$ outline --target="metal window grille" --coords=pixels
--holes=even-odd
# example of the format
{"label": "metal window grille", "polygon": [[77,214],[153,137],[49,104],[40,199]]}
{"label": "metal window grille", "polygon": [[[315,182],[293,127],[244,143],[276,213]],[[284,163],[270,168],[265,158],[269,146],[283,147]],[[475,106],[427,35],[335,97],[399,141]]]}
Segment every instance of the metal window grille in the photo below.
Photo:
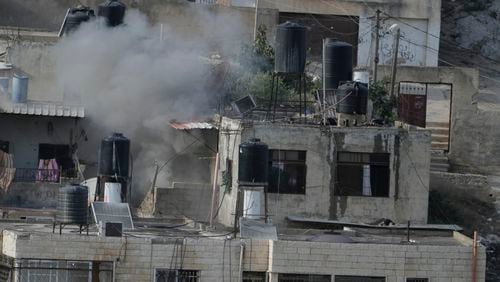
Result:
{"label": "metal window grille", "polygon": [[385,277],[379,277],[359,276],[335,276],[335,282],[385,282]]}
{"label": "metal window grille", "polygon": [[245,271],[247,272],[243,272],[242,282],[265,282],[266,280],[266,272],[251,272]]}
{"label": "metal window grille", "polygon": [[101,282],[111,282],[113,274],[112,266],[112,262],[73,261],[59,260],[45,260],[23,259],[15,261],[14,273],[13,276],[16,282],[79,282],[90,281],[92,278],[93,271],[97,270]]}
{"label": "metal window grille", "polygon": [[162,269],[156,269],[155,274],[155,282],[198,282],[199,280],[199,271],[195,270],[182,270]]}
{"label": "metal window grille", "polygon": [[427,278],[408,278],[407,277],[406,282],[427,282],[430,280]]}
{"label": "metal window grille", "polygon": [[330,282],[331,280],[331,276],[329,275],[323,275],[303,274],[279,274],[278,277],[278,282]]}

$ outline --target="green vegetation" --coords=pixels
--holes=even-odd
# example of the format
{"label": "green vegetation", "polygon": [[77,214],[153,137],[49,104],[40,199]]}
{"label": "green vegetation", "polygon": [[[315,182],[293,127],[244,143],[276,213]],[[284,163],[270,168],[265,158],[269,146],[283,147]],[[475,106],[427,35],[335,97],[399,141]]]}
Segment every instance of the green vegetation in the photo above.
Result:
{"label": "green vegetation", "polygon": [[386,124],[390,124],[394,122],[395,118],[394,107],[396,106],[396,102],[395,98],[390,96],[385,86],[387,84],[385,80],[380,81],[372,82],[369,89],[369,98],[373,103],[373,114],[374,118],[382,120]]}

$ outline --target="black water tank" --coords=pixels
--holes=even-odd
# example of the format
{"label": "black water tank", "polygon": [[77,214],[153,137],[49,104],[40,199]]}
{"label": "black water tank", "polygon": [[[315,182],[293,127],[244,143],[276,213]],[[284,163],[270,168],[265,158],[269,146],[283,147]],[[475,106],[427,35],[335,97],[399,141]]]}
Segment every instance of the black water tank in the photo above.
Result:
{"label": "black water tank", "polygon": [[77,8],[71,8],[68,13],[66,18],[66,22],[64,28],[64,33],[68,34],[76,30],[83,22],[88,22],[91,18],[95,17],[94,11],[91,9],[87,7],[79,7]]}
{"label": "black water tank", "polygon": [[338,41],[335,39],[327,38],[325,44],[325,79],[325,89],[336,89],[341,81],[351,81],[353,72],[352,58],[353,54],[353,46],[349,43]]}
{"label": "black water tank", "polygon": [[335,93],[336,101],[336,109],[337,113],[356,114],[358,109],[358,93],[353,82],[347,82],[340,85]]}
{"label": "black water tank", "polygon": [[288,21],[277,26],[276,36],[275,57],[275,71],[279,73],[304,73],[306,58],[306,27],[301,24]]}
{"label": "black water tank", "polygon": [[240,144],[239,149],[238,183],[244,185],[253,185],[258,186],[267,184],[269,171],[268,170],[268,166],[269,150],[267,145],[256,138],[252,138],[247,142]]}
{"label": "black water tank", "polygon": [[102,140],[99,155],[99,175],[104,176],[115,176],[123,178],[128,178],[129,174],[129,166],[130,144],[130,140],[124,136],[120,133],[113,133],[112,135]]}
{"label": "black water tank", "polygon": [[83,225],[87,224],[88,218],[88,190],[86,186],[76,185],[69,185],[62,187],[59,191],[56,217],[56,221],[60,223]]}
{"label": "black water tank", "polygon": [[368,97],[368,85],[364,83],[359,82],[355,82],[355,88],[357,88],[357,92],[358,100],[356,112],[358,114],[364,115],[367,113]]}
{"label": "black water tank", "polygon": [[108,26],[112,27],[117,26],[123,23],[123,19],[124,19],[126,7],[123,3],[117,0],[109,0],[105,2],[98,5],[98,16],[104,17]]}

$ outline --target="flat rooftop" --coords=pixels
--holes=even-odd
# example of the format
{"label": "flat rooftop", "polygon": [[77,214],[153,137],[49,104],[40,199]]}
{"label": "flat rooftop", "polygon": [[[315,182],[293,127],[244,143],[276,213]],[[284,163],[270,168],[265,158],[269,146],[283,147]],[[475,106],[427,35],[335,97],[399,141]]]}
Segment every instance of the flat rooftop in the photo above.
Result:
{"label": "flat rooftop", "polygon": [[[399,230],[379,230],[356,228],[349,228],[341,230],[297,229],[278,229],[278,240],[354,244],[392,244],[444,246],[467,246],[471,244],[470,239],[457,232],[438,232],[410,230],[410,242],[406,233]],[[165,221],[149,222],[134,221],[136,229],[123,231],[125,236],[158,240],[170,238],[206,238],[223,240],[233,235],[233,231],[224,227],[217,230],[209,230],[202,224],[188,221],[183,223],[176,220],[169,223]],[[0,230],[8,230],[20,235],[34,234],[38,235],[59,236],[59,225],[53,229],[53,224],[48,221],[39,222],[28,220],[0,220]],[[95,237],[99,236],[96,225],[92,223],[89,227],[88,236],[86,229],[80,233],[79,226],[73,225],[65,225],[60,234]],[[265,239],[254,238],[258,240],[267,240]],[[240,238],[238,233],[235,237]]]}

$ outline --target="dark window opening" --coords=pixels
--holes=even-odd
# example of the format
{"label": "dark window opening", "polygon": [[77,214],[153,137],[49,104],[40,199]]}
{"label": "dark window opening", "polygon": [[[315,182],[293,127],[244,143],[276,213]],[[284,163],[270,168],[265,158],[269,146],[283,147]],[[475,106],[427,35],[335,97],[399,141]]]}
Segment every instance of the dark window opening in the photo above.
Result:
{"label": "dark window opening", "polygon": [[306,151],[278,150],[270,150],[269,160],[270,159],[269,185],[268,192],[272,193],[293,194],[305,194],[306,176]]}
{"label": "dark window opening", "polygon": [[427,282],[430,280],[427,278],[408,278],[407,277],[406,282]]}
{"label": "dark window opening", "polygon": [[9,143],[8,141],[4,141],[0,140],[0,150],[6,153],[9,153]]}
{"label": "dark window opening", "polygon": [[155,282],[198,282],[199,280],[199,271],[193,270],[182,270],[162,269],[156,269],[155,274]]}
{"label": "dark window opening", "polygon": [[246,271],[244,272],[243,273],[242,282],[265,282],[266,280],[266,272],[254,272]]}
{"label": "dark window opening", "polygon": [[335,282],[385,282],[385,277],[378,277],[358,276],[335,276]]}
{"label": "dark window opening", "polygon": [[338,152],[337,175],[337,182],[335,194],[341,196],[362,196],[385,197],[389,197],[390,170],[389,165],[389,158],[390,154],[384,153],[366,153]]}
{"label": "dark window opening", "polygon": [[329,275],[323,275],[303,274],[278,274],[278,282],[330,282],[331,280],[331,276]]}

